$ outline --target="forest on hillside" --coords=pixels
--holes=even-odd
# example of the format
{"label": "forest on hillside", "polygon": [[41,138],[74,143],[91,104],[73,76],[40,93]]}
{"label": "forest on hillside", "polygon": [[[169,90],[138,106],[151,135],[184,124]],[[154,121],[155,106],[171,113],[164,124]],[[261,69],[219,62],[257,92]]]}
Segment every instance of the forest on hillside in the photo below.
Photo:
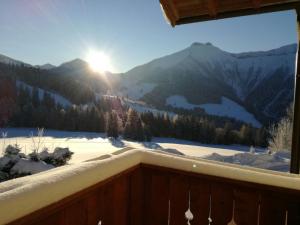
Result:
{"label": "forest on hillside", "polygon": [[141,141],[150,141],[153,136],[158,137],[168,137],[196,141],[203,143],[218,144],[240,144],[266,147],[267,143],[268,135],[264,127],[258,129],[246,124],[231,119],[205,115],[183,114],[170,115],[166,113],[162,114],[155,114],[151,112],[139,113],[132,109],[122,103],[121,98],[102,98],[87,104],[74,105],[69,107],[64,107],[58,103],[54,99],[46,90],[41,99],[37,87],[33,87],[31,91],[28,87],[21,85],[17,87],[15,80],[11,79],[3,78],[0,83],[0,126],[4,127],[42,127],[46,129],[53,129],[75,131],[106,132],[108,137],[117,137],[121,135],[127,139]]}

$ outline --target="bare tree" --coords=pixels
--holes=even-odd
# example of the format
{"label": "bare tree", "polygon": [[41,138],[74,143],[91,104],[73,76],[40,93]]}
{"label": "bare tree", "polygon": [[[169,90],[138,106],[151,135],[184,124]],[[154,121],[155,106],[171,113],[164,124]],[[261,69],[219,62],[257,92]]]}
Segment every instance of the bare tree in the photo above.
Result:
{"label": "bare tree", "polygon": [[278,124],[274,125],[271,126],[270,131],[270,138],[268,142],[269,144],[268,148],[272,151],[286,150],[290,151],[291,150],[292,140],[293,120],[293,105],[291,104],[287,110],[287,116],[286,116],[280,120]]}

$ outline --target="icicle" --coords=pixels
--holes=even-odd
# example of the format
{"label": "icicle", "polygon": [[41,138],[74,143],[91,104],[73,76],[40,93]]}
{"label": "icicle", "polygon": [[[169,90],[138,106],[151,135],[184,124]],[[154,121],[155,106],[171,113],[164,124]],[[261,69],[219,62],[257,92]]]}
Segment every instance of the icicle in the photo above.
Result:
{"label": "icicle", "polygon": [[211,214],[212,203],[211,198],[211,194],[210,196],[210,201],[209,205],[210,203],[209,208],[209,214],[208,221],[208,225],[211,225],[212,221]]}
{"label": "icicle", "polygon": [[101,219],[98,223],[98,225],[101,225],[102,223]]}
{"label": "icicle", "polygon": [[190,221],[193,220],[193,215],[190,209],[190,190],[189,193],[189,205],[188,209],[185,213],[185,216],[187,220],[187,224],[190,225]]}

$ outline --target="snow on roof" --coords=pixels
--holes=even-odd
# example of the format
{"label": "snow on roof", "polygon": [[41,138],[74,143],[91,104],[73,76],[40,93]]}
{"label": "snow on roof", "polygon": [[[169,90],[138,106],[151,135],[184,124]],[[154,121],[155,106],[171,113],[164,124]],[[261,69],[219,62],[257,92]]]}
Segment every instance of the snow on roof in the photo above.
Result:
{"label": "snow on roof", "polygon": [[125,170],[142,163],[171,168],[191,172],[232,179],[292,189],[300,190],[300,176],[279,172],[271,172],[260,169],[247,168],[243,167],[205,160],[198,160],[191,158],[185,158],[171,154],[142,150],[132,149],[126,151],[122,150],[94,161],[84,162],[57,168],[33,175],[4,182],[0,184],[0,209],[1,215],[0,220],[0,224],[5,224],[39,209],[89,187],[97,183],[115,175]]}

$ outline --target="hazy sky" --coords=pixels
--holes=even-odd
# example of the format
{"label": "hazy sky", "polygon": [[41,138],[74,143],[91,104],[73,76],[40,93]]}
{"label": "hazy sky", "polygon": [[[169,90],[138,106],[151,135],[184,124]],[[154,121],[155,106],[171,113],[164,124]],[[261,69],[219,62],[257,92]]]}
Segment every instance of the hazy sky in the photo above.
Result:
{"label": "hazy sky", "polygon": [[1,0],[0,15],[0,53],[31,64],[43,64],[48,62],[57,65],[75,58],[84,58],[89,48],[94,48],[105,52],[110,56],[117,71],[124,72],[139,64],[145,63],[153,59],[185,48],[194,42],[210,42],[222,49],[232,52],[237,52],[261,50],[266,50],[296,42],[296,30],[295,15],[293,11],[252,16],[179,26],[174,28],[167,24],[162,14],[158,0],[5,0]]}

